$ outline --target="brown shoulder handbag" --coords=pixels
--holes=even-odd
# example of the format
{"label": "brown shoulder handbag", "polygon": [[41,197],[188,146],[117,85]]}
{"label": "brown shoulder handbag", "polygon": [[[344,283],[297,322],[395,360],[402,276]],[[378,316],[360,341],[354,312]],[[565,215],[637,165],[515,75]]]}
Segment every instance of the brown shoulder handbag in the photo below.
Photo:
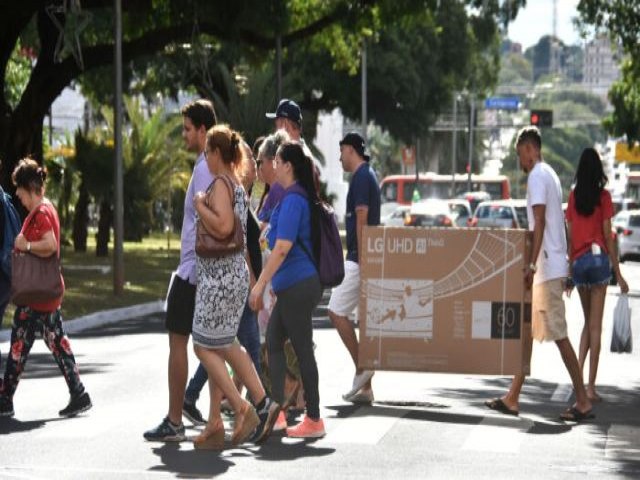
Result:
{"label": "brown shoulder handbag", "polygon": [[[216,236],[207,229],[200,218],[197,220],[196,231],[196,242],[195,251],[198,256],[206,258],[214,258],[226,256],[242,251],[244,248],[244,233],[241,218],[234,212],[234,227],[230,234],[226,237],[222,238]],[[232,208],[234,208],[235,204],[234,186],[232,181],[225,176],[216,176],[214,180],[207,190],[207,196],[205,202],[206,206],[211,209],[213,186],[218,179],[222,179],[229,191]]]}
{"label": "brown shoulder handbag", "polygon": [[48,302],[61,297],[65,291],[61,276],[59,259],[55,253],[46,258],[39,257],[30,253],[14,251],[12,255],[11,295],[12,303],[18,306],[24,306]]}
{"label": "brown shoulder handbag", "polygon": [[[14,251],[12,253],[11,276],[11,302],[18,306],[25,306],[48,302],[62,297],[64,290],[64,283],[61,275],[60,262],[58,255],[54,252],[50,257],[43,258],[27,252]],[[38,212],[34,211],[24,222],[31,222]]]}

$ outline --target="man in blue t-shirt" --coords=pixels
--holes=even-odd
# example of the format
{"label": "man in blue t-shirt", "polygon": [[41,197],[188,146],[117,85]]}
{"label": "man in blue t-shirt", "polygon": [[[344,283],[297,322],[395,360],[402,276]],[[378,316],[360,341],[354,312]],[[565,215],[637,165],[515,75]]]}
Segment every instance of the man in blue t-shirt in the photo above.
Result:
{"label": "man in blue t-shirt", "polygon": [[380,225],[380,191],[377,178],[369,163],[370,156],[365,153],[365,141],[358,133],[350,132],[340,142],[340,160],[345,171],[352,173],[347,197],[346,216],[347,252],[345,264],[345,276],[343,282],[333,290],[329,304],[329,316],[353,360],[356,371],[351,389],[343,395],[343,399],[355,403],[372,403],[373,393],[371,387],[371,378],[374,372],[358,368],[358,341],[353,323],[349,320],[349,316],[358,304],[360,276],[359,262],[363,229],[364,225]]}

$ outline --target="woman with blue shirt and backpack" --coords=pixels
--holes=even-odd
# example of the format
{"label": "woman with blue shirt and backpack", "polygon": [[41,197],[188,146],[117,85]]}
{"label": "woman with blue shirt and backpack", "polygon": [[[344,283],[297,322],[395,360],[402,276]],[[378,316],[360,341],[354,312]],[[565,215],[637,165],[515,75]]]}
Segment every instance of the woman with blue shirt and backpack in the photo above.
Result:
{"label": "woman with blue shirt and backpack", "polygon": [[324,425],[320,415],[319,402],[318,371],[313,349],[312,313],[321,299],[322,289],[315,261],[311,254],[318,259],[320,236],[320,203],[314,183],[314,168],[311,158],[305,155],[302,146],[296,142],[286,142],[279,148],[274,163],[277,182],[285,188],[285,194],[271,215],[268,239],[271,255],[250,295],[250,305],[255,310],[262,308],[263,293],[269,280],[277,298],[270,317],[266,335],[273,396],[277,403],[283,404],[286,363],[283,344],[289,337],[299,361],[306,405],[306,414],[302,422],[287,429],[287,436],[302,438],[317,438],[325,435]]}

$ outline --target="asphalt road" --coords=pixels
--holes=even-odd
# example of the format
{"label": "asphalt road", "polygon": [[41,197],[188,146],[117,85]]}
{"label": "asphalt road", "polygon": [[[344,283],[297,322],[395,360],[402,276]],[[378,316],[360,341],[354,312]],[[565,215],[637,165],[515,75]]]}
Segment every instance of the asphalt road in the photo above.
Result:
{"label": "asphalt road", "polygon": [[[340,396],[351,384],[353,369],[344,347],[320,310],[316,319],[315,339],[320,376],[322,412],[328,436],[316,441],[293,440],[275,434],[261,447],[230,448],[221,453],[195,451],[191,443],[165,444],[144,442],[141,434],[161,421],[167,409],[166,371],[168,344],[160,316],[139,318],[75,335],[71,339],[83,380],[93,399],[94,409],[75,419],[60,419],[56,412],[67,404],[66,386],[42,341],[37,341],[15,398],[15,418],[0,418],[0,479],[123,479],[170,478],[289,478],[294,479],[361,478],[530,479],[601,478],[640,478],[640,314],[631,319],[636,349],[632,354],[609,353],[613,309],[618,293],[617,287],[611,287],[606,304],[599,382],[604,401],[595,407],[596,419],[577,426],[558,421],[558,416],[572,400],[570,382],[554,344],[534,345],[531,376],[524,385],[520,417],[506,417],[485,408],[484,400],[501,394],[509,385],[509,378],[477,375],[378,372],[374,378],[375,404],[361,408],[344,402]],[[630,286],[633,312],[640,312],[640,264],[627,263],[622,267]],[[567,303],[571,340],[575,346],[582,323],[578,296],[574,295]],[[208,401],[206,392],[198,405],[206,412]],[[197,435],[198,429],[187,426],[188,435]],[[0,348],[5,356],[9,345],[3,342]]]}

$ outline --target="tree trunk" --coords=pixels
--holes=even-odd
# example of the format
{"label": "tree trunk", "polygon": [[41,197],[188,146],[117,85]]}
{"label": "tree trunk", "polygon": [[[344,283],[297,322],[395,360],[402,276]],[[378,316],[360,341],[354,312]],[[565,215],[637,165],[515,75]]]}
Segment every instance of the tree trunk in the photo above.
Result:
{"label": "tree trunk", "polygon": [[88,213],[89,195],[83,182],[80,187],[78,200],[76,204],[73,222],[73,234],[74,252],[86,252],[87,248]]}
{"label": "tree trunk", "polygon": [[102,200],[100,206],[100,216],[98,226],[98,231],[96,234],[96,257],[108,257],[108,246],[110,239],[110,230],[112,222],[112,210],[110,201],[106,200]]}

